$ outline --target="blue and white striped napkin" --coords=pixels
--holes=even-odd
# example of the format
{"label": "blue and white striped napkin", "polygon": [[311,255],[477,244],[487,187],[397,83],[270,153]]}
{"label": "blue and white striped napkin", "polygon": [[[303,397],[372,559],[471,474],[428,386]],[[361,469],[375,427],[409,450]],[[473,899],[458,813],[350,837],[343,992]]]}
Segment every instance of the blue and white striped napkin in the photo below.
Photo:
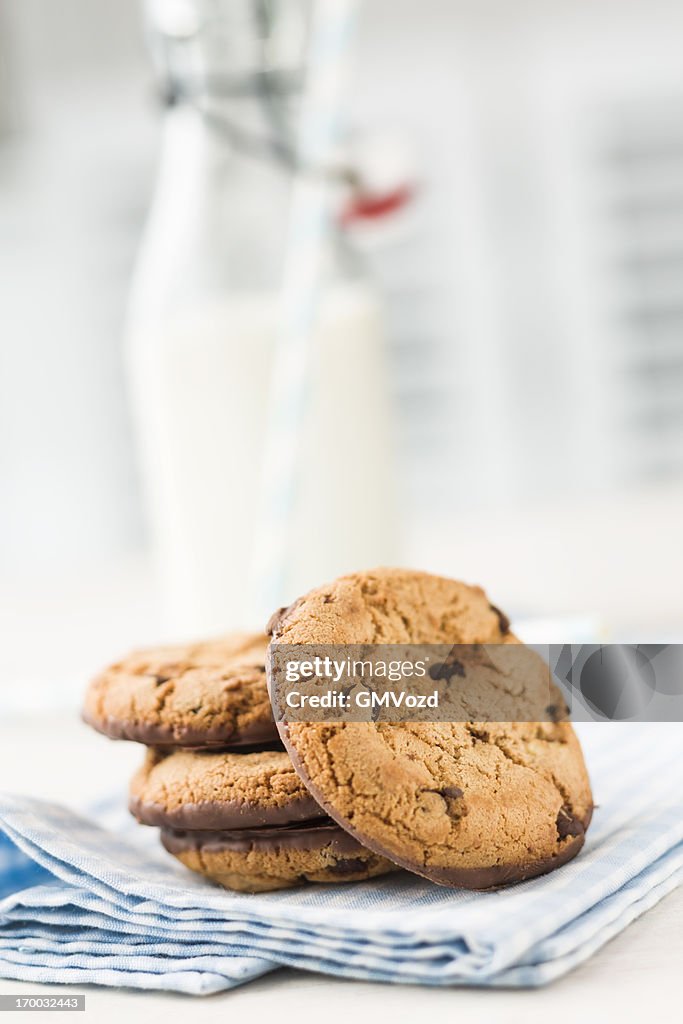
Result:
{"label": "blue and white striped napkin", "polygon": [[636,724],[590,723],[580,728],[598,806],[584,851],[573,862],[553,874],[493,893],[480,894],[444,889],[403,872],[366,883],[332,886],[310,886],[280,893],[248,895],[225,892],[186,871],[160,848],[154,832],[127,821],[121,796],[115,812],[102,806],[88,819],[62,807],[27,798],[0,796],[0,973],[0,977],[51,983],[92,983],[204,994],[228,989],[283,965],[351,978],[433,985],[540,986],[572,969],[683,881],[683,726],[671,723]]}

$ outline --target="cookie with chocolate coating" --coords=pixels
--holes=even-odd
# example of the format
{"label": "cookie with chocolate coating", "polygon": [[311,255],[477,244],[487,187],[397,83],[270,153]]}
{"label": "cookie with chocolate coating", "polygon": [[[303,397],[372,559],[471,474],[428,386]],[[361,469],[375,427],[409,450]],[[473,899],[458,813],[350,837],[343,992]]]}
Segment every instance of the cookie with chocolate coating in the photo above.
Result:
{"label": "cookie with chocolate coating", "polygon": [[[414,722],[344,722],[279,724],[280,733],[295,766],[314,798],[339,824],[365,846],[416,873],[446,886],[485,889],[523,880],[559,867],[579,852],[592,814],[592,797],[582,752],[569,722]],[[270,629],[276,644],[517,644],[506,617],[490,603],[482,589],[444,578],[407,570],[380,569],[346,576],[303,597],[271,620]]]}
{"label": "cookie with chocolate coating", "polygon": [[179,750],[168,753],[149,749],[144,762],[131,781],[129,807],[134,816],[143,824],[187,830],[228,830],[286,825],[326,817],[325,813],[311,796],[294,769],[288,754],[281,750],[241,753]]}
{"label": "cookie with chocolate coating", "polygon": [[278,743],[265,678],[265,657],[267,638],[264,634],[237,634],[208,641],[154,648],[135,652],[101,672],[91,683],[86,694],[83,716],[87,723],[112,738],[132,740],[157,747],[239,748]]}
{"label": "cookie with chocolate coating", "polygon": [[187,867],[227,888],[247,892],[263,892],[289,888],[308,882],[335,884],[368,879],[397,870],[395,865],[362,846],[350,835],[327,818],[319,822],[277,828],[234,831],[213,831],[205,832],[162,829],[161,837],[164,847]]}

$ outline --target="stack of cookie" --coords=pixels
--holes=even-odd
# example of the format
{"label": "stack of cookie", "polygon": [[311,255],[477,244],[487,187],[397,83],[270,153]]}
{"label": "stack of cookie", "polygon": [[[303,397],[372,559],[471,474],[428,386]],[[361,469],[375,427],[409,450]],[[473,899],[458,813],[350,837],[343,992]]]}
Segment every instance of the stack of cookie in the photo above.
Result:
{"label": "stack of cookie", "polygon": [[87,692],[83,716],[90,725],[112,738],[136,741],[149,747],[143,764],[133,778],[130,789],[130,810],[140,823],[160,827],[162,844],[188,867],[231,889],[254,892],[285,888],[305,881],[334,882],[364,879],[393,870],[394,865],[366,849],[330,819],[310,795],[296,773],[278,735],[272,715],[265,677],[266,635],[237,635],[206,642],[140,651],[111,666],[94,679]]}
{"label": "stack of cookie", "polygon": [[[569,721],[520,722],[393,722],[273,723],[265,676],[267,636],[238,636],[201,644],[143,652],[114,665],[91,683],[83,717],[101,733],[145,743],[150,749],[131,786],[131,810],[140,822],[160,827],[163,845],[186,865],[229,888],[262,892],[302,883],[363,880],[402,867],[445,886],[484,889],[521,881],[560,867],[581,850],[594,805],[580,746]],[[274,615],[268,629],[277,644],[374,644],[499,645],[508,655],[518,642],[504,616],[478,587],[414,571],[383,569],[346,576],[317,589]],[[507,657],[499,665],[500,692],[539,696],[527,671],[512,679]],[[547,711],[562,720],[565,711],[561,695],[551,687]]]}

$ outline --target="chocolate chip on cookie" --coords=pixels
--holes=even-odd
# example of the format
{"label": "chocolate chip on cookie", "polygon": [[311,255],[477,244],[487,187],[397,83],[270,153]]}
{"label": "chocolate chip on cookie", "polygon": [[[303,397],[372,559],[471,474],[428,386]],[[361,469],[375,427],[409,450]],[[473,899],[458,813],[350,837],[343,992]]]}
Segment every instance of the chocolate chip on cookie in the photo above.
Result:
{"label": "chocolate chip on cookie", "polygon": [[92,681],[86,695],[83,716],[86,722],[112,738],[132,740],[153,746],[208,748],[225,747],[236,748],[272,744],[277,738],[265,677],[266,636],[238,634],[210,641],[138,651],[109,667]]}
{"label": "chocolate chip on cookie", "polygon": [[283,825],[325,817],[325,813],[314,800],[294,770],[288,754],[284,751],[268,751],[251,753],[209,752],[178,750],[171,753],[149,750],[143,765],[133,778],[130,789],[130,810],[139,821],[145,824],[187,830],[228,830]]}
{"label": "chocolate chip on cookie", "polygon": [[[282,723],[277,727],[299,773],[317,802],[349,833],[374,852],[441,884],[476,889],[490,888],[542,874],[568,861],[580,850],[592,811],[592,795],[579,743],[569,722],[485,722],[389,722]],[[519,644],[506,619],[479,588],[437,576],[405,570],[382,569],[345,576],[304,596],[270,624],[276,644]]]}

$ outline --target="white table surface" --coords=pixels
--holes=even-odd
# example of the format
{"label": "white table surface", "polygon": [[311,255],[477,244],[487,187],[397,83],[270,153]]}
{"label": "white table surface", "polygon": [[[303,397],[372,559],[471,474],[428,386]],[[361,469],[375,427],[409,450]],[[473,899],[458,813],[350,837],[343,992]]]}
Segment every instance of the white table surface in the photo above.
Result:
{"label": "white table surface", "polygon": [[[284,969],[230,992],[203,998],[81,986],[43,986],[0,979],[0,992],[17,994],[86,992],[86,1011],[100,1024],[122,1020],[187,1024],[188,1019],[205,1022],[224,1021],[236,1013],[250,1022],[271,1018],[280,1023],[320,1018],[326,1024],[380,1019],[388,1013],[393,1021],[457,1017],[471,1024],[482,1022],[576,1024],[577,1019],[662,1022],[679,1019],[683,985],[683,889],[677,890],[604,947],[581,968],[541,990],[499,990],[437,989],[345,981]],[[76,805],[111,789],[115,781],[126,777],[140,761],[141,750],[132,744],[112,743],[92,733],[72,716],[46,714],[0,720],[0,787]]]}

